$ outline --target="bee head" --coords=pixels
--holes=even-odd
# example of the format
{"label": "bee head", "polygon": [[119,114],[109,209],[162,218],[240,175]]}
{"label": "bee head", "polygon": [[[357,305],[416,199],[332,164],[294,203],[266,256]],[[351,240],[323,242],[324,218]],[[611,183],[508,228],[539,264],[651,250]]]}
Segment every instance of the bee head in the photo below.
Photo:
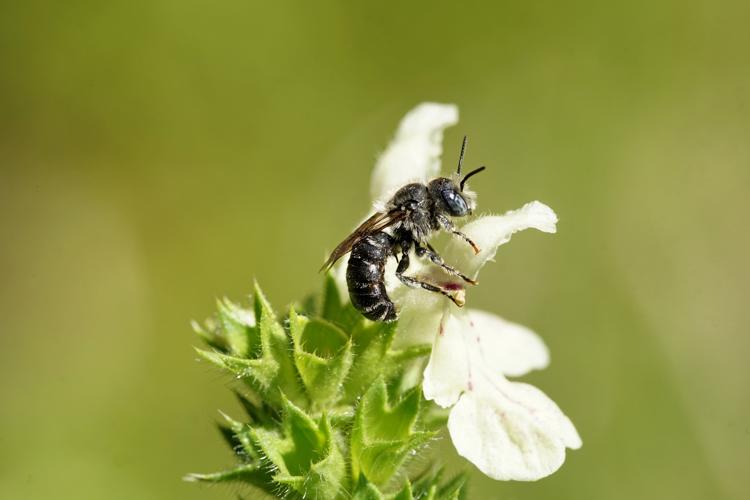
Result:
{"label": "bee head", "polygon": [[441,177],[433,180],[429,183],[429,189],[433,200],[441,211],[448,213],[451,217],[462,217],[471,214],[476,206],[476,197],[474,193],[468,190],[462,191],[458,179]]}
{"label": "bee head", "polygon": [[470,215],[476,206],[476,194],[465,188],[466,181],[471,177],[483,171],[486,167],[482,166],[468,173],[462,179],[461,174],[462,165],[467,141],[466,135],[463,140],[456,174],[450,178],[438,178],[431,181],[429,187],[435,201],[440,204],[442,208],[452,216],[459,217]]}

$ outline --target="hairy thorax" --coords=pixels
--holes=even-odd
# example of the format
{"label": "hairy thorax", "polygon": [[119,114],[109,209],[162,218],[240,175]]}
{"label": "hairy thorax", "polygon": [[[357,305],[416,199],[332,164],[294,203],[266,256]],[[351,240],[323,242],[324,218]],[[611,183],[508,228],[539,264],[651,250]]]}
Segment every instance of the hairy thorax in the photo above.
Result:
{"label": "hairy thorax", "polygon": [[395,209],[405,211],[407,216],[401,224],[401,227],[410,234],[415,241],[422,242],[426,241],[429,237],[437,228],[437,224],[433,216],[433,203],[426,185],[417,183],[413,183],[405,186],[398,190],[391,200],[388,207],[389,210]]}

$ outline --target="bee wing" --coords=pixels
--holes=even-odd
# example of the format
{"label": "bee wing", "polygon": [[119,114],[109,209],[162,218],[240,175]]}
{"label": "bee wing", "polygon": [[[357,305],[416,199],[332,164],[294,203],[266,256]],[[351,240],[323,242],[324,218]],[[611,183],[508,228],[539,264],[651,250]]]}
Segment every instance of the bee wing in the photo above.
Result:
{"label": "bee wing", "polygon": [[343,241],[335,248],[320,270],[321,272],[329,270],[339,259],[351,251],[355,244],[367,236],[385,229],[392,226],[405,218],[405,213],[399,210],[394,210],[389,212],[377,212],[361,224]]}

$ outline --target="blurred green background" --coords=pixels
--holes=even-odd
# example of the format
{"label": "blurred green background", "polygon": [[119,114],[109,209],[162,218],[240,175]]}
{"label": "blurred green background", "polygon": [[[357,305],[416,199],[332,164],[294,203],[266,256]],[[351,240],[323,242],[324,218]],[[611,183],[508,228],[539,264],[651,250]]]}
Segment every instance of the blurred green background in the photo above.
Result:
{"label": "blurred green background", "polygon": [[[501,250],[469,302],[535,328],[551,347],[552,367],[527,378],[554,398],[577,425],[584,442],[558,473],[537,483],[497,483],[473,474],[471,499],[750,499],[750,339],[748,335],[750,166],[750,5],[747,1],[510,2],[276,2],[168,0],[92,2],[2,1],[0,14],[0,496],[5,499],[233,499],[236,489],[182,483],[184,472],[217,470],[233,461],[212,425],[218,408],[235,411],[228,380],[195,359],[189,321],[210,315],[215,297],[244,298],[256,277],[278,308],[318,288],[321,259],[366,211],[370,169],[404,113],[422,100],[458,103],[462,123],[446,132],[446,159],[452,166],[463,134],[471,135],[467,163],[490,166],[475,184],[483,210],[502,212],[537,198],[551,205],[561,217],[557,236],[526,231]],[[462,465],[445,439],[435,453],[454,468]]]}

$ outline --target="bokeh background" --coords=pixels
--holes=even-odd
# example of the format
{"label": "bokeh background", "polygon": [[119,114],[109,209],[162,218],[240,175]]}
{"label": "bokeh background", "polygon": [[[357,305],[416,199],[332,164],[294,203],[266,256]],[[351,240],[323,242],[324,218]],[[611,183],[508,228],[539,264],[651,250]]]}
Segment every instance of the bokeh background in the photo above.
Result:
{"label": "bokeh background", "polygon": [[[750,339],[748,335],[750,167],[750,5],[747,1],[515,2],[292,2],[135,0],[102,2],[26,0],[0,4],[0,497],[10,499],[234,499],[232,487],[204,487],[180,482],[184,472],[217,470],[233,461],[213,427],[217,409],[236,410],[226,379],[195,359],[189,321],[210,315],[215,297],[244,298],[256,277],[278,308],[319,288],[322,256],[365,214],[370,169],[404,113],[422,100],[458,103],[462,120],[445,135],[447,162],[453,166],[462,134],[471,135],[468,163],[490,166],[475,183],[483,210],[501,212],[539,198],[560,214],[558,235],[524,232],[502,250],[469,301],[536,329],[549,344],[554,361],[548,370],[527,377],[554,398],[577,425],[585,443],[554,476],[536,483],[496,483],[473,472],[471,499],[750,499]],[[453,468],[466,467],[446,439],[434,452]]]}

